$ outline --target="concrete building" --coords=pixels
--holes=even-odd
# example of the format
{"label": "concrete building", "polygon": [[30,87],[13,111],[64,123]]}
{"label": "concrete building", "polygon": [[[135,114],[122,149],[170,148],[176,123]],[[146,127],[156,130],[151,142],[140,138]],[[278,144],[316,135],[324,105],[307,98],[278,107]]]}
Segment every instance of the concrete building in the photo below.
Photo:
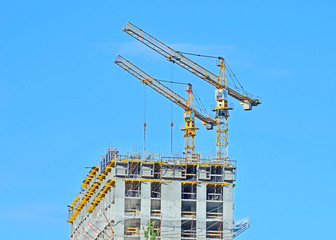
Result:
{"label": "concrete building", "polygon": [[135,152],[121,155],[117,149],[108,149],[99,166],[93,167],[83,182],[80,194],[75,199],[69,207],[69,217],[68,221],[71,225],[70,240],[91,239],[107,240],[112,239],[145,239],[143,228],[149,221],[154,224],[154,229],[159,239],[233,239],[234,234],[233,207],[232,191],[234,187],[236,166],[234,161],[225,161],[210,157],[202,158],[198,155],[189,158],[181,157],[166,157],[152,154],[145,158]]}

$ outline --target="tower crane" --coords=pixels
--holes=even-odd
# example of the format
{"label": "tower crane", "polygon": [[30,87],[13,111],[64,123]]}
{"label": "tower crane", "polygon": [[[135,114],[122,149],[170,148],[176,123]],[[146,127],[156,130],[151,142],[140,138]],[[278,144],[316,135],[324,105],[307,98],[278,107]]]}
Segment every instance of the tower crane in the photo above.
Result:
{"label": "tower crane", "polygon": [[219,66],[219,74],[218,76],[207,70],[193,61],[186,57],[180,52],[176,51],[134,25],[132,23],[128,22],[122,30],[155,51],[162,55],[168,60],[179,65],[209,83],[216,87],[215,95],[216,99],[216,108],[214,109],[216,112],[216,124],[217,128],[216,132],[216,136],[217,158],[228,160],[228,120],[230,108],[228,102],[228,95],[240,101],[243,106],[244,110],[250,110],[255,106],[261,104],[260,100],[251,96],[244,91],[234,90],[228,86],[225,64],[225,61],[223,57],[217,57],[220,61]]}
{"label": "tower crane", "polygon": [[199,111],[195,109],[193,95],[192,85],[189,83],[186,89],[187,93],[187,100],[182,97],[163,84],[158,80],[149,75],[143,71],[121,56],[119,54],[113,63],[115,63],[134,76],[139,79],[141,83],[145,84],[161,94],[184,109],[184,119],[185,123],[184,128],[180,129],[184,131],[185,145],[185,155],[187,159],[191,159],[194,153],[195,145],[194,139],[196,135],[196,130],[198,129],[195,124],[195,117],[201,120],[208,130],[213,129],[213,125],[217,124],[217,120],[213,119],[208,116],[206,116]]}

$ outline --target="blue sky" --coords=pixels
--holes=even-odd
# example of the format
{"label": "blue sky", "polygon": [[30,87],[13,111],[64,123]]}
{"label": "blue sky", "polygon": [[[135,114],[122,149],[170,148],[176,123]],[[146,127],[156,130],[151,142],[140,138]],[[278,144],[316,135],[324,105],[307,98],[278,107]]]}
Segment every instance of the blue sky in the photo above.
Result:
{"label": "blue sky", "polygon": [[[174,66],[163,58],[121,31],[128,20],[178,50],[225,57],[245,89],[262,98],[264,103],[250,112],[245,112],[234,99],[235,110],[231,112],[229,144],[230,157],[238,162],[237,185],[235,189],[235,219],[251,217],[251,228],[238,239],[321,239],[329,237],[334,226],[336,194],[335,189],[335,126],[334,122],[335,66],[335,3],[331,1],[129,1],[15,1],[1,0],[0,5],[0,154],[0,227],[3,239],[68,239],[67,206],[73,200],[87,171],[86,167],[95,165],[108,146],[116,146],[122,151],[141,151],[143,147],[143,123],[145,117],[148,129],[147,145],[150,151],[170,153],[170,120],[174,120],[174,148],[177,152],[183,148],[183,135],[179,128],[183,123],[183,111],[172,105],[169,101],[150,89],[145,89],[137,80],[112,62],[119,53],[148,73],[160,79],[190,82],[208,108],[214,103],[214,88],[178,66]],[[215,133],[200,129],[196,138],[196,150],[205,155],[214,153]],[[191,58],[213,72],[218,72],[214,59]],[[173,89],[185,97],[183,87],[173,85]],[[146,96],[146,118],[144,114],[144,96]]]}

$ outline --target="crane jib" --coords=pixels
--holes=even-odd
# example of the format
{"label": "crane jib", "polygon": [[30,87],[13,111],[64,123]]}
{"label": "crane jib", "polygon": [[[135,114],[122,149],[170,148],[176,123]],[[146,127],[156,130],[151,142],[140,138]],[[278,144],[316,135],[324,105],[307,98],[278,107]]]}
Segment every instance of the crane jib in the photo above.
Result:
{"label": "crane jib", "polygon": [[[207,70],[193,61],[186,57],[182,54],[174,50],[160,41],[136,26],[129,22],[128,22],[122,30],[147,46],[165,57],[170,61],[176,63],[182,67],[196,75],[214,86],[219,90],[225,86],[219,83],[218,82],[218,76]],[[253,107],[261,103],[257,98],[247,96],[243,93],[238,92],[238,90],[234,90],[228,87],[227,86],[228,93],[230,96],[242,102],[246,101],[250,102]]]}
{"label": "crane jib", "polygon": [[202,121],[209,124],[213,125],[217,125],[217,121],[209,117],[207,117],[202,114],[198,111],[194,109],[192,109],[187,105],[187,101],[182,97],[161,83],[157,80],[146,73],[142,70],[131,63],[130,62],[119,55],[114,62],[115,63],[131,74],[137,78],[143,83],[149,86],[170,100],[174,102],[181,107],[186,111],[193,111],[196,117]]}

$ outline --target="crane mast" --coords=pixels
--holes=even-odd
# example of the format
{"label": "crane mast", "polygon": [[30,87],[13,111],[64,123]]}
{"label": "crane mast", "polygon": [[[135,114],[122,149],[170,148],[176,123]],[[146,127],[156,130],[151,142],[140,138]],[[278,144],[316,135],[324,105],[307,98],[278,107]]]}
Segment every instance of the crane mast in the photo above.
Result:
{"label": "crane mast", "polygon": [[183,129],[184,133],[185,141],[185,156],[187,159],[191,159],[194,152],[195,147],[194,138],[196,135],[196,130],[198,129],[195,124],[195,117],[201,120],[209,131],[212,129],[214,125],[216,125],[218,121],[207,116],[205,116],[199,111],[195,110],[192,87],[189,83],[186,90],[187,92],[187,100],[182,97],[160,82],[156,79],[146,73],[121,56],[119,55],[114,62],[115,63],[134,76],[139,79],[142,83],[147,85],[184,109],[185,113],[184,114],[185,125]]}
{"label": "crane mast", "polygon": [[218,83],[224,87],[222,88],[217,88],[215,92],[216,102],[216,109],[215,107],[217,124],[216,133],[216,144],[217,158],[221,159],[223,158],[226,162],[228,159],[228,125],[229,109],[228,98],[227,85],[228,85],[224,59],[221,57],[219,68]]}
{"label": "crane mast", "polygon": [[186,89],[187,95],[187,105],[191,110],[186,111],[184,112],[184,116],[185,126],[180,130],[184,131],[185,143],[185,156],[188,158],[192,158],[195,152],[194,153],[195,145],[195,141],[194,139],[196,135],[196,130],[199,128],[196,128],[195,123],[195,115],[194,113],[195,109],[193,95],[192,89],[192,85],[190,84],[189,83]]}

